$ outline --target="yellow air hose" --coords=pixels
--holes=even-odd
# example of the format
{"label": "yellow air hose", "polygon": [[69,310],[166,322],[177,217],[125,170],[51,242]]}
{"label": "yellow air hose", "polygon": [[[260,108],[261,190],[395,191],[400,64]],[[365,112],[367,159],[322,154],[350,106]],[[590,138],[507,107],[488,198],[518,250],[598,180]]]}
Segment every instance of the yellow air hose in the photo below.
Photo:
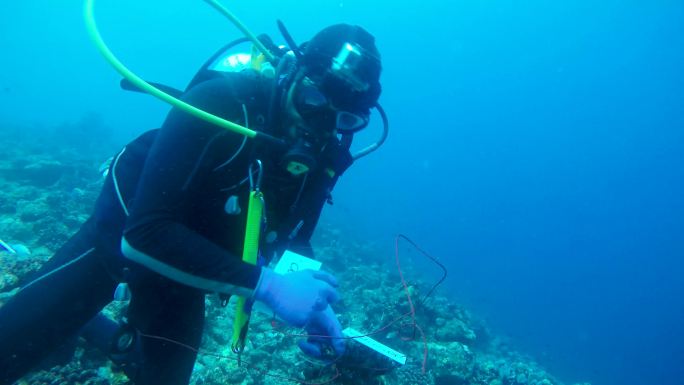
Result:
{"label": "yellow air hose", "polygon": [[257,137],[257,132],[207,112],[172,96],[151,85],[135,74],[122,64],[109,49],[103,40],[97,28],[94,16],[94,6],[95,0],[85,0],[84,15],[87,29],[90,37],[99,51],[104,57],[115,69],[120,74],[140,89],[188,113],[196,117],[223,128],[247,137],[252,138]]}
{"label": "yellow air hose", "polygon": [[247,38],[251,40],[257,49],[262,53],[263,53],[267,60],[271,62],[275,60],[274,56],[252,32],[231,12],[216,0],[204,0],[213,7],[220,13],[230,20]]}

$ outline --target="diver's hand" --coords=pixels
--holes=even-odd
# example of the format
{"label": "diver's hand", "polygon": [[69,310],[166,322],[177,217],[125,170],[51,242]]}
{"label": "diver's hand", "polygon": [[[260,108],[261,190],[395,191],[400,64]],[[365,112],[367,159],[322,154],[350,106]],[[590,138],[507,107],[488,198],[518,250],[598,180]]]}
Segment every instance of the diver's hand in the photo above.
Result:
{"label": "diver's hand", "polygon": [[[317,312],[313,315],[309,323],[305,328],[309,336],[306,340],[299,340],[298,345],[303,352],[308,355],[317,358],[327,358],[331,356],[339,357],[345,352],[345,341],[342,335],[340,322],[329,305],[325,310]],[[332,352],[327,351],[328,347],[332,348]]]}
{"label": "diver's hand", "polygon": [[344,344],[341,338],[341,326],[329,305],[339,300],[339,295],[336,289],[337,285],[336,279],[331,275],[322,271],[304,270],[281,275],[268,268],[262,268],[262,273],[254,293],[254,299],[263,302],[273,310],[276,315],[292,326],[303,328],[312,336],[306,341],[300,342],[299,346],[306,353],[320,358],[323,353],[321,349],[322,345],[330,345],[338,356],[344,352]]}
{"label": "diver's hand", "polygon": [[289,324],[296,327],[305,327],[316,313],[325,310],[329,304],[336,302],[339,298],[336,279],[328,273],[308,269],[281,275],[268,268],[263,268],[254,295],[254,299],[263,302],[273,310],[277,316],[281,318]]}

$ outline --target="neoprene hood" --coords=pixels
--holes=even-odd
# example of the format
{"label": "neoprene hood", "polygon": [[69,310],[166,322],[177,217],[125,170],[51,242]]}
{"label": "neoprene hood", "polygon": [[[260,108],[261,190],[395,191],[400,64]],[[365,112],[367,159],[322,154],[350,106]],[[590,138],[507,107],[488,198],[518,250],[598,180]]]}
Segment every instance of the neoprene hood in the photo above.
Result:
{"label": "neoprene hood", "polygon": [[308,42],[303,47],[302,64],[306,75],[315,80],[338,107],[356,112],[366,113],[376,104],[381,92],[380,80],[381,66],[381,59],[380,54],[375,44],[375,39],[371,34],[361,27],[347,24],[337,24],[325,28],[319,32]]}

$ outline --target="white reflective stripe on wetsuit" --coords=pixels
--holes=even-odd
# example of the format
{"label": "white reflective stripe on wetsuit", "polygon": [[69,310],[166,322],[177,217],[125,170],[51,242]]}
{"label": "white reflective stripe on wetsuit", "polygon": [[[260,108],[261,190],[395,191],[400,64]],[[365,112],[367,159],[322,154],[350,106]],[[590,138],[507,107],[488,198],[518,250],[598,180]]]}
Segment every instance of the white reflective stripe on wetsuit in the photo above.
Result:
{"label": "white reflective stripe on wetsuit", "polygon": [[31,286],[35,283],[73,264],[77,262],[82,259],[95,250],[95,248],[91,248],[86,251],[76,258],[48,272],[37,278],[21,288],[20,290],[23,290]]}
{"label": "white reflective stripe on wetsuit", "polygon": [[116,157],[113,163],[112,168],[112,176],[114,187],[117,197],[124,212],[127,217],[129,216],[129,213],[122,196],[117,179],[116,173],[116,169],[119,160],[126,150],[125,146],[120,153]]}
{"label": "white reflective stripe on wetsuit", "polygon": [[[213,169],[213,171],[216,171],[221,168],[224,167],[229,164],[240,154],[244,147],[247,141],[247,137],[245,136],[241,144],[235,153],[226,161]],[[246,107],[243,103],[242,108],[244,120],[244,126],[249,128],[248,113]]]}
{"label": "white reflective stripe on wetsuit", "polygon": [[122,240],[121,252],[126,258],[138,263],[159,274],[182,284],[207,291],[234,295],[234,294],[246,297],[251,297],[253,293],[252,289],[234,285],[223,282],[201,277],[188,273],[152,257],[133,248],[124,237]]}

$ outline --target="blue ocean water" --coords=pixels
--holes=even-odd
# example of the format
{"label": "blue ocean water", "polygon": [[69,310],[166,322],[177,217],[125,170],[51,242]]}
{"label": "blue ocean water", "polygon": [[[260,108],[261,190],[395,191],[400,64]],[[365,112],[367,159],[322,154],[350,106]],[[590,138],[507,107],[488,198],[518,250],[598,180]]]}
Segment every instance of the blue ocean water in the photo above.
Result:
{"label": "blue ocean water", "polygon": [[[360,24],[375,34],[384,59],[382,103],[392,119],[391,135],[385,147],[348,171],[335,192],[336,203],[324,218],[354,231],[356,236],[385,242],[390,256],[392,235],[402,231],[441,259],[449,268],[448,288],[455,298],[483,316],[497,333],[508,335],[514,347],[530,354],[564,381],[590,381],[595,384],[680,384],[684,374],[684,241],[684,130],[684,5],[681,1],[523,2],[497,0],[487,1],[368,2],[364,1],[262,1],[258,3],[242,1],[225,3],[254,30],[278,36],[274,20],[283,19],[297,40],[304,40],[328,24],[343,21]],[[0,122],[42,128],[97,112],[122,143],[134,135],[160,124],[169,107],[149,97],[119,91],[119,78],[94,50],[86,35],[79,2],[41,2],[3,2],[0,7]],[[239,34],[202,1],[184,2],[98,0],[96,11],[103,36],[123,61],[143,77],[182,88],[211,52]],[[372,141],[377,132],[370,128],[359,141]]]}

